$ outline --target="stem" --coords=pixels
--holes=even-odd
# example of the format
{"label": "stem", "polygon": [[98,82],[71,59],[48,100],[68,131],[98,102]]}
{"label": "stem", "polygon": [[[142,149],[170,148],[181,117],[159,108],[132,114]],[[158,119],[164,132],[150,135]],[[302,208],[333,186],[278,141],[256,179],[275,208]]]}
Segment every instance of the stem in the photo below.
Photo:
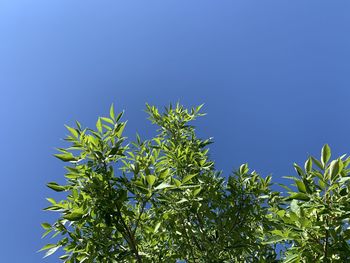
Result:
{"label": "stem", "polygon": [[189,237],[186,230],[186,227],[183,228],[183,233],[184,233],[188,243],[189,247],[190,247],[190,251],[191,257],[193,261],[193,263],[196,263],[196,260],[193,249],[193,245],[190,238]]}
{"label": "stem", "polygon": [[328,262],[328,246],[329,232],[327,228],[326,230],[326,235],[324,245],[324,262]]}
{"label": "stem", "polygon": [[125,232],[126,230],[126,236],[129,238],[126,238],[127,243],[128,243],[135,255],[136,259],[138,263],[142,263],[142,261],[141,257],[138,252],[137,246],[134,234],[130,231],[130,229],[125,222],[123,218],[119,207],[117,205],[117,212],[118,216],[120,219],[124,229]]}
{"label": "stem", "polygon": [[135,235],[137,229],[142,215],[144,212],[145,207],[147,203],[151,198],[153,195],[153,193],[150,197],[145,200],[143,200],[142,204],[141,211],[137,219],[134,230],[133,231],[133,235]]}

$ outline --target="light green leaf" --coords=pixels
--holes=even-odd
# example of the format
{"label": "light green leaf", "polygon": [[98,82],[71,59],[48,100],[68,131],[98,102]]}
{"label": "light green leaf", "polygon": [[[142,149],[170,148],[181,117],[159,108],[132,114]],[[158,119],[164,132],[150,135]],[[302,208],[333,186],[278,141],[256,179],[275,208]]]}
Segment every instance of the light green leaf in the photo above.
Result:
{"label": "light green leaf", "polygon": [[298,200],[294,199],[295,200],[292,200],[290,205],[291,211],[298,215],[299,215],[300,209],[299,205],[298,204]]}
{"label": "light green leaf", "polygon": [[75,138],[78,138],[79,134],[77,130],[73,128],[68,126],[69,125],[65,125],[65,126],[69,131]]}
{"label": "light green leaf", "polygon": [[324,168],[323,164],[318,160],[316,158],[312,157],[311,156],[312,161],[321,169],[323,170]]}
{"label": "light green leaf", "polygon": [[48,223],[43,223],[41,224],[42,228],[46,230],[51,229],[51,225]]}
{"label": "light green leaf", "polygon": [[326,186],[325,181],[324,183],[323,179],[319,179],[318,182],[321,189],[324,190]]}
{"label": "light green leaf", "polygon": [[184,178],[182,180],[182,184],[183,184],[189,181],[198,174],[191,174],[193,175],[188,175],[184,176]]}
{"label": "light green leaf", "polygon": [[46,244],[46,245],[42,247],[39,251],[39,252],[42,251],[50,249],[54,247],[57,247],[57,244]]}
{"label": "light green leaf", "polygon": [[162,182],[162,183],[158,185],[158,186],[153,189],[158,190],[159,190],[172,187],[172,185],[170,185],[170,184],[166,182]]}
{"label": "light green leaf", "polygon": [[285,199],[286,200],[292,200],[294,199],[299,200],[306,201],[310,200],[310,198],[307,194],[301,193],[292,193],[290,196]]}
{"label": "light green leaf", "polygon": [[110,108],[110,116],[112,120],[116,120],[115,119],[114,104],[112,104]]}
{"label": "light green leaf", "polygon": [[303,177],[304,176],[304,172],[300,166],[298,164],[294,163],[293,165],[295,169],[299,176]]}
{"label": "light green leaf", "polygon": [[47,198],[45,199],[51,203],[51,204],[55,205],[56,203],[56,201],[52,198]]}
{"label": "light green leaf", "polygon": [[116,135],[119,139],[121,137],[125,127],[126,126],[126,122],[123,123],[118,126],[118,130],[116,134]]}
{"label": "light green leaf", "polygon": [[157,233],[158,230],[161,224],[161,222],[158,222],[155,227],[153,232],[156,233]]}
{"label": "light green leaf", "polygon": [[348,181],[350,180],[350,179],[349,175],[348,177],[343,177],[339,179],[339,184],[343,184]]}
{"label": "light green leaf", "polygon": [[153,175],[147,175],[146,178],[147,182],[150,187],[152,187],[156,179],[157,178]]}
{"label": "light green leaf", "polygon": [[101,118],[98,118],[97,122],[96,123],[96,127],[99,133],[102,133],[102,125]]}
{"label": "light green leaf", "polygon": [[42,236],[42,238],[43,238],[48,235],[48,234],[52,232],[53,229],[49,229],[47,230],[46,230]]}
{"label": "light green leaf", "polygon": [[175,203],[180,204],[188,201],[188,199],[184,198],[183,198]]}
{"label": "light green leaf", "polygon": [[114,125],[114,121],[112,119],[105,117],[101,117],[101,121],[102,120],[113,125]]}
{"label": "light green leaf", "polygon": [[161,173],[160,171],[159,177],[160,179],[164,179],[167,178],[170,172],[170,169],[167,169],[163,170]]}
{"label": "light green leaf", "polygon": [[65,162],[73,161],[77,161],[77,158],[72,155],[74,154],[70,153],[66,152],[68,153],[58,154],[54,154],[55,157]]}
{"label": "light green leaf", "polygon": [[310,156],[305,163],[304,168],[305,168],[305,172],[306,171],[309,173],[312,169],[312,163],[313,165],[312,160],[312,159]]}
{"label": "light green leaf", "polygon": [[173,178],[172,179],[174,182],[176,186],[176,187],[180,187],[181,185],[181,181],[177,180],[179,179]]}
{"label": "light green leaf", "polygon": [[45,258],[55,253],[60,247],[61,246],[57,246],[53,247],[46,252],[44,258]]}
{"label": "light green leaf", "polygon": [[335,160],[334,160],[330,163],[329,170],[331,178],[332,179],[334,179],[340,172],[341,174],[341,172],[343,168],[343,164],[341,160],[339,159]]}
{"label": "light green leaf", "polygon": [[51,182],[47,184],[47,188],[48,187],[57,192],[65,191],[67,189],[63,186],[59,185],[58,184],[54,182]]}
{"label": "light green leaf", "polygon": [[241,175],[248,173],[249,170],[248,165],[247,163],[243,164],[242,164],[239,169],[240,174],[243,174]]}
{"label": "light green leaf", "polygon": [[328,144],[325,144],[322,149],[321,152],[321,162],[324,168],[326,165],[326,164],[329,160],[331,156],[331,150]]}
{"label": "light green leaf", "polygon": [[295,180],[295,182],[299,191],[303,193],[307,193],[305,185],[302,181],[298,180]]}
{"label": "light green leaf", "polygon": [[80,220],[83,216],[84,214],[81,212],[71,212],[73,213],[69,213],[63,216],[63,218],[68,220],[71,221],[75,221]]}
{"label": "light green leaf", "polygon": [[197,196],[201,191],[202,189],[203,188],[199,187],[195,189],[194,189],[192,193],[193,193],[193,196]]}

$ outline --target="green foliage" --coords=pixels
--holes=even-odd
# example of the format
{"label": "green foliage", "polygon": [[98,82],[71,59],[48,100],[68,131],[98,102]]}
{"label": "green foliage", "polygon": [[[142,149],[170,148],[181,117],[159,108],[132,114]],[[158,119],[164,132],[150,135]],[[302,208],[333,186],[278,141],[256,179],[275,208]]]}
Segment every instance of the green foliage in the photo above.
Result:
{"label": "green foliage", "polygon": [[294,182],[296,187],[295,191],[289,191],[287,196],[281,200],[278,204],[272,207],[269,217],[274,228],[270,233],[270,239],[268,243],[274,243],[277,241],[283,241],[286,248],[286,257],[284,262],[350,262],[350,248],[349,244],[350,236],[349,217],[350,205],[349,184],[350,176],[348,166],[350,162],[350,158],[345,158],[345,155],[329,162],[331,155],[330,146],[326,145],[322,148],[321,157],[321,161],[313,157],[308,158],[303,169],[296,164],[293,164],[298,175],[297,177],[290,177]]}
{"label": "green foliage", "polygon": [[349,236],[349,173],[348,166],[350,159],[343,156],[330,162],[331,151],[328,145],[323,147],[320,161],[313,157],[308,158],[303,168],[294,164],[298,176],[291,178],[296,185],[284,195],[271,190],[271,176],[264,178],[244,164],[227,178],[215,169],[214,164],[210,159],[208,146],[213,140],[198,138],[190,122],[203,115],[200,111],[201,106],[189,110],[178,104],[174,107],[170,106],[162,113],[154,106],[146,105],[150,121],[158,127],[158,135],[151,139],[143,141],[137,134],[135,142],[127,142],[123,134],[126,122],[121,121],[123,113],[116,114],[112,104],[109,116],[97,118],[96,129],[82,128],[78,121],[75,127],[66,126],[69,133],[66,139],[70,145],[65,149],[58,149],[57,158],[67,163],[66,184],[62,186],[52,181],[46,185],[54,191],[66,193],[60,202],[48,197],[49,206],[45,210],[58,212],[58,219],[51,224],[43,222],[44,236],[51,234],[58,242],[42,247],[48,257],[57,251],[64,252],[59,258],[65,263],[85,262],[261,262],[346,262],[350,259]]}

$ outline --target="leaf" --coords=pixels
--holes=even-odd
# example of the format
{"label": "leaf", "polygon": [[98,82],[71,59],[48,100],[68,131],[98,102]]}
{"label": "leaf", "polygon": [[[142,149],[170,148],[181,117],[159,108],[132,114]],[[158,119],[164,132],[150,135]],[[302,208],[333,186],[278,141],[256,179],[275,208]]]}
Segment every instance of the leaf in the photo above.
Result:
{"label": "leaf", "polygon": [[[279,183],[276,184],[287,190],[287,191],[291,191],[293,190],[289,187],[283,184]],[[283,178],[285,178],[284,176]],[[294,180],[294,177],[293,178]]]}
{"label": "leaf", "polygon": [[295,180],[295,182],[299,191],[303,193],[307,193],[305,185],[302,181],[298,180]]}
{"label": "leaf", "polygon": [[118,115],[115,119],[116,122],[118,122],[121,118],[123,116],[124,112],[123,111],[118,114]]}
{"label": "leaf", "polygon": [[304,167],[306,172],[307,172],[309,173],[312,169],[312,163],[313,165],[312,160],[312,159],[310,156],[305,163]]}
{"label": "leaf", "polygon": [[180,204],[188,201],[188,199],[184,198],[183,198],[175,203]]}
{"label": "leaf", "polygon": [[192,194],[193,192],[193,196],[197,196],[200,192],[202,189],[203,188],[199,187],[197,188],[194,190],[193,190]]}
{"label": "leaf", "polygon": [[319,168],[323,170],[324,168],[324,167],[320,161],[313,157],[311,157],[312,160]]}
{"label": "leaf", "polygon": [[102,133],[102,125],[101,118],[98,118],[97,122],[96,123],[96,127],[99,133]]}
{"label": "leaf", "polygon": [[57,244],[47,244],[41,248],[38,252],[50,249],[54,247],[57,247]]}
{"label": "leaf", "polygon": [[286,213],[286,211],[284,210],[278,210],[276,213],[278,216],[282,218],[282,216],[283,218]]}
{"label": "leaf", "polygon": [[173,186],[168,183],[164,182],[162,182],[162,183],[153,189],[158,190],[159,190],[172,187]]}
{"label": "leaf", "polygon": [[310,199],[310,198],[307,194],[301,193],[292,193],[289,197],[285,198],[286,201],[293,200],[293,199],[305,201],[309,201]]}
{"label": "leaf", "polygon": [[300,208],[298,204],[298,201],[294,199],[294,200],[291,201],[290,207],[291,211],[298,215],[299,215],[300,211]]}
{"label": "leaf", "polygon": [[43,238],[48,235],[48,234],[52,232],[52,229],[47,229],[49,230],[46,230],[44,234],[42,235],[42,239]]}
{"label": "leaf", "polygon": [[273,236],[267,239],[267,240],[262,243],[265,244],[273,244],[278,243],[282,241],[288,240],[290,238],[286,237],[277,236]]}
{"label": "leaf", "polygon": [[59,185],[58,184],[54,182],[51,182],[47,184],[47,188],[48,187],[53,190],[57,192],[65,191],[67,189],[63,186]]}
{"label": "leaf", "polygon": [[180,187],[181,185],[181,181],[177,180],[179,179],[173,178],[172,179],[174,182],[176,186],[176,187]]}
{"label": "leaf", "polygon": [[69,213],[63,216],[63,218],[68,220],[71,221],[75,221],[80,220],[83,216],[84,214],[81,212],[72,212],[70,213]]}
{"label": "leaf", "polygon": [[45,258],[55,253],[60,247],[61,246],[57,246],[55,247],[54,247],[48,250],[45,254],[44,258]]}
{"label": "leaf", "polygon": [[72,155],[74,154],[70,153],[66,152],[68,153],[58,154],[54,154],[55,157],[65,162],[73,161],[77,161],[77,158]]}
{"label": "leaf", "polygon": [[81,126],[80,122],[76,121],[76,124],[79,130],[80,132],[81,130]]}
{"label": "leaf", "polygon": [[326,186],[325,181],[324,183],[323,179],[319,179],[318,183],[322,191],[323,190],[324,190]]}
{"label": "leaf", "polygon": [[157,178],[153,175],[147,175],[146,178],[147,182],[150,187],[152,187],[156,179]]}
{"label": "leaf", "polygon": [[110,116],[112,120],[116,120],[115,119],[114,105],[113,102],[110,108]]}
{"label": "leaf", "polygon": [[112,119],[105,117],[101,117],[101,121],[102,120],[106,122],[114,125],[114,121]]}
{"label": "leaf", "polygon": [[242,164],[239,169],[240,174],[242,175],[248,173],[249,170],[248,165],[247,163],[243,164]]}
{"label": "leaf", "polygon": [[204,103],[196,107],[196,113],[198,113],[204,105]]}
{"label": "leaf", "polygon": [[322,149],[321,152],[321,162],[324,168],[326,165],[326,164],[329,160],[331,156],[331,150],[328,144],[325,144]]}
{"label": "leaf", "polygon": [[339,159],[335,160],[334,160],[330,163],[330,167],[329,165],[331,179],[334,179],[340,172],[341,174],[341,172],[343,168],[343,164],[341,160]]}
{"label": "leaf", "polygon": [[52,198],[47,198],[45,199],[51,203],[51,204],[55,205],[56,203],[56,201]]}
{"label": "leaf", "polygon": [[189,181],[198,174],[193,174],[191,175],[186,175],[182,180],[182,184],[183,184]]}
{"label": "leaf", "polygon": [[350,157],[349,157],[345,160],[344,160],[343,164],[344,162],[344,168],[347,168],[348,164],[349,166],[350,161]]}
{"label": "leaf", "polygon": [[51,225],[48,223],[43,223],[41,224],[42,228],[46,230],[51,229]]}
{"label": "leaf", "polygon": [[160,171],[159,177],[160,179],[164,179],[164,178],[168,177],[169,173],[170,173],[170,169],[167,169],[163,170],[161,173]]}
{"label": "leaf", "polygon": [[65,125],[65,126],[75,138],[78,138],[79,134],[77,130],[73,128],[68,126],[69,125]]}
{"label": "leaf", "polygon": [[339,179],[339,182],[341,185],[350,180],[350,177],[343,177]]}
{"label": "leaf", "polygon": [[161,222],[158,222],[155,227],[153,232],[156,233],[157,233],[158,230],[161,224]]}
{"label": "leaf", "polygon": [[299,176],[303,177],[305,175],[303,170],[302,169],[298,164],[294,163],[293,165],[295,169]]}
{"label": "leaf", "polygon": [[126,122],[122,123],[122,124],[118,126],[118,130],[116,134],[116,135],[119,139],[121,137],[123,132],[126,125]]}

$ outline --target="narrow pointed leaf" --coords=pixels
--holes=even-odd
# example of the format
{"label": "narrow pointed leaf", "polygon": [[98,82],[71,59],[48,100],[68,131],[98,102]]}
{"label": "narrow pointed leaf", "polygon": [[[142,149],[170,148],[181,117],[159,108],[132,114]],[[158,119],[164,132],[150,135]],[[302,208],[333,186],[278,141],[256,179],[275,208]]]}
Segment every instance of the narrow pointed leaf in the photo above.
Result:
{"label": "narrow pointed leaf", "polygon": [[48,187],[57,192],[65,191],[67,189],[63,186],[59,185],[58,184],[54,182],[51,182],[47,184],[47,188]]}
{"label": "narrow pointed leaf", "polygon": [[110,116],[112,120],[116,120],[115,119],[114,104],[112,104],[110,108]]}

